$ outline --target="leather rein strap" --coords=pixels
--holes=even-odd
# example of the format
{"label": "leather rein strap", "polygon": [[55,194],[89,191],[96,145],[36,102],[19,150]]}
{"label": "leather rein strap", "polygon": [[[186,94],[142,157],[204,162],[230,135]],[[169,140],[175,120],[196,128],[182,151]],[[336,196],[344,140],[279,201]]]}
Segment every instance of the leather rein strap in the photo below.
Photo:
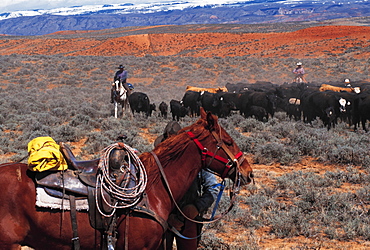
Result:
{"label": "leather rein strap", "polygon": [[69,195],[70,205],[70,212],[72,228],[73,232],[73,236],[72,240],[73,244],[73,249],[75,250],[79,250],[80,248],[80,243],[78,234],[78,230],[76,212],[76,207],[75,196],[71,195]]}

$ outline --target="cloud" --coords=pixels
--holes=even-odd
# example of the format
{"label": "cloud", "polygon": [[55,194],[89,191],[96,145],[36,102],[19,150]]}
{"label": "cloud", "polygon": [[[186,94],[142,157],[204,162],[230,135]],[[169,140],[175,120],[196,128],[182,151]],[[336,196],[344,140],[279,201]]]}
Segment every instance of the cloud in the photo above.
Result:
{"label": "cloud", "polygon": [[[108,4],[112,4],[125,3],[125,1],[121,0],[95,1],[97,0],[39,0],[35,1],[25,0],[2,0],[0,4],[0,13],[15,11],[22,11],[38,9],[51,9],[56,8],[76,6],[83,5]],[[131,3],[138,3],[149,2],[151,1],[137,0],[132,0]]]}
{"label": "cloud", "polygon": [[218,4],[236,2],[239,0],[181,0],[177,1],[171,0],[130,0],[126,1],[122,0],[105,0],[101,1],[97,0],[30,0],[0,0],[0,13],[3,13],[17,11],[30,11],[38,9],[44,10],[48,10],[58,8],[64,8],[76,6],[87,5],[93,5],[116,4],[125,4],[129,3],[137,5],[138,4],[149,4],[163,2],[174,2],[187,4],[191,3],[195,5]]}

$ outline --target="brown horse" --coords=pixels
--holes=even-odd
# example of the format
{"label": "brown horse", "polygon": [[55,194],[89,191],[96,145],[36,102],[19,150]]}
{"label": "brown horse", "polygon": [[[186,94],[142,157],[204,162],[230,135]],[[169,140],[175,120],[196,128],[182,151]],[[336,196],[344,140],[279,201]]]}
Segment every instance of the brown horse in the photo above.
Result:
{"label": "brown horse", "polygon": [[[154,216],[143,213],[122,209],[116,212],[118,217],[116,228],[117,236],[116,249],[158,249],[162,241],[162,237],[165,229],[158,221],[166,221],[175,204],[169,194],[169,188],[175,200],[179,201],[185,193],[201,168],[207,168],[223,177],[246,184],[250,182],[253,176],[251,167],[233,140],[219,124],[217,117],[209,113],[205,113],[202,108],[200,119],[192,125],[180,130],[178,135],[172,137],[159,144],[153,151],[141,154],[140,158],[146,169],[148,180],[146,188],[147,204],[147,209],[153,212]],[[26,245],[38,249],[72,249],[71,239],[73,235],[69,211],[42,209],[35,206],[36,195],[33,173],[29,171],[26,164],[18,163],[9,163],[0,165],[0,249],[18,249],[20,245]],[[81,249],[100,249],[101,237],[99,231],[93,229],[90,225],[87,212],[77,212],[78,231]],[[157,155],[158,161],[154,160]]]}

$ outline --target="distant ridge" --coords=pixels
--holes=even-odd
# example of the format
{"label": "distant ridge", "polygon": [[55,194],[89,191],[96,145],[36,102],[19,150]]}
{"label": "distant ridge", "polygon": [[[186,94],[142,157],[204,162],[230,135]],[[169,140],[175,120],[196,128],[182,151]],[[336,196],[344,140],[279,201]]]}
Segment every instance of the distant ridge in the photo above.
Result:
{"label": "distant ridge", "polygon": [[[370,15],[370,2],[363,0],[348,0],[342,3],[336,2],[322,2],[305,0],[297,2],[293,1],[271,1],[256,0],[251,1],[217,5],[193,6],[185,4],[188,2],[173,2],[172,4],[158,3],[152,6],[145,6],[141,9],[134,8],[129,4],[122,7],[123,9],[110,5],[92,6],[81,6],[69,9],[57,10],[36,10],[29,12],[5,13],[0,14],[0,34],[19,36],[44,35],[60,31],[73,30],[97,30],[137,26],[172,25],[201,24],[241,24],[274,23],[322,21],[341,18],[362,17]],[[358,25],[369,25],[368,19]]]}
{"label": "distant ridge", "polygon": [[216,58],[222,57],[275,58],[338,58],[342,57],[356,59],[368,59],[370,55],[370,26],[352,26],[312,24],[308,25],[264,24],[244,24],[238,25],[224,24],[222,25],[198,25],[134,27],[129,27],[87,32],[83,31],[75,32],[58,32],[51,35],[19,37],[12,37],[0,38],[0,55],[10,55],[15,54],[34,55],[85,56],[132,56],[136,57],[155,56],[163,56]]}

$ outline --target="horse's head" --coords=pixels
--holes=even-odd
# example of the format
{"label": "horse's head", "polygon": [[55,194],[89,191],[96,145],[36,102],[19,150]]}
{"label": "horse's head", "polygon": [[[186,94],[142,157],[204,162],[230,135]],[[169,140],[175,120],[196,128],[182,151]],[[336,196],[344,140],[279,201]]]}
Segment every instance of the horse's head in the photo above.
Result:
{"label": "horse's head", "polygon": [[229,178],[233,180],[235,184],[249,184],[253,179],[253,174],[252,169],[241,151],[229,134],[219,125],[217,116],[211,114],[210,112],[206,113],[202,107],[201,109],[201,118],[197,123],[199,126],[190,127],[190,130],[186,132],[192,139],[199,149],[201,154],[203,167],[208,169],[223,178]]}
{"label": "horse's head", "polygon": [[114,98],[116,102],[120,103],[127,100],[127,91],[125,87],[123,85],[121,81],[117,80],[114,83],[114,89],[115,95],[114,93],[115,98]]}
{"label": "horse's head", "polygon": [[114,82],[115,91],[118,92],[119,92],[119,91],[121,87],[122,86],[121,81],[117,80]]}

